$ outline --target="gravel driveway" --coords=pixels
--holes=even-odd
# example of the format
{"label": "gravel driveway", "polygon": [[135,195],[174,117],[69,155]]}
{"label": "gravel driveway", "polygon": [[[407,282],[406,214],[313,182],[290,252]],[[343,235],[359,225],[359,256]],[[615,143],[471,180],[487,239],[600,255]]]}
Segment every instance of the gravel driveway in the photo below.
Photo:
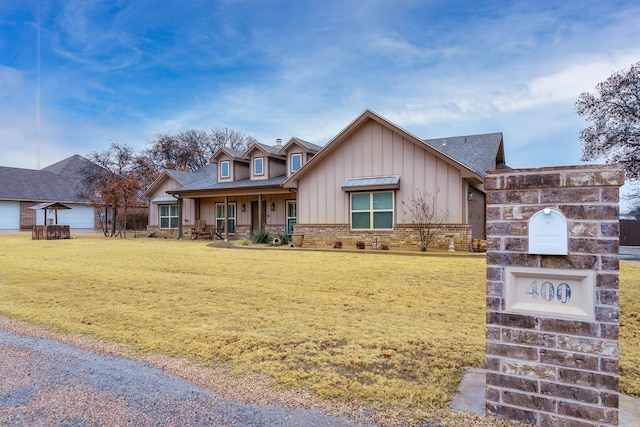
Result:
{"label": "gravel driveway", "polygon": [[[189,426],[349,426],[372,425],[358,423],[357,418],[332,415],[313,405],[300,406],[299,400],[289,405],[282,403],[249,403],[245,400],[223,397],[209,389],[171,375],[147,362],[123,357],[107,348],[100,352],[85,350],[44,337],[27,336],[6,330],[2,323],[11,322],[12,328],[27,327],[0,318],[0,425],[5,426]],[[285,397],[264,396],[253,400],[293,400]],[[160,357],[155,364],[173,363],[167,357],[164,363]],[[250,394],[251,385],[240,385]],[[184,364],[173,369],[186,369]],[[258,384],[253,392],[260,392]],[[219,387],[230,387],[230,382]]]}

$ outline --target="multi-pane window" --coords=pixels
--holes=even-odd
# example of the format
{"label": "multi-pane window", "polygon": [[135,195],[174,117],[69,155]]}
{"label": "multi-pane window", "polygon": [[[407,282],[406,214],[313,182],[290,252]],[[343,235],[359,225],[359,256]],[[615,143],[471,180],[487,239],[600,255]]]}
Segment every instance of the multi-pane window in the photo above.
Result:
{"label": "multi-pane window", "polygon": [[351,193],[351,225],[352,229],[393,229],[393,220],[394,192]]}
{"label": "multi-pane window", "polygon": [[291,157],[291,171],[292,173],[297,171],[302,165],[302,154],[298,153],[296,154],[292,154]]}
{"label": "multi-pane window", "polygon": [[[227,204],[228,210],[228,230],[229,234],[235,234],[236,214],[236,202]],[[219,231],[224,229],[225,212],[225,203],[217,203],[216,206],[216,227]]]}
{"label": "multi-pane window", "polygon": [[262,157],[256,157],[258,158],[254,158],[254,175],[263,175],[264,173],[264,158]]}
{"label": "multi-pane window", "polygon": [[224,161],[220,162],[220,177],[223,178],[229,178],[230,176],[230,165],[229,161]]}
{"label": "multi-pane window", "polygon": [[173,205],[159,205],[159,213],[160,227],[161,229],[178,228],[178,205],[177,204]]}

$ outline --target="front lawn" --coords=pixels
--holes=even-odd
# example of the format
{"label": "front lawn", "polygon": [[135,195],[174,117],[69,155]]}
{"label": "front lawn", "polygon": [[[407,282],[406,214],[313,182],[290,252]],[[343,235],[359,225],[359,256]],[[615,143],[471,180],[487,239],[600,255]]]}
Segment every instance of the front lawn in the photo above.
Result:
{"label": "front lawn", "polygon": [[[180,241],[142,238],[122,240],[84,234],[67,241],[33,241],[28,234],[1,234],[0,239],[0,314],[49,327],[56,331],[80,333],[129,345],[137,351],[185,356],[201,364],[226,366],[232,375],[253,372],[269,376],[283,386],[308,388],[324,398],[364,403],[387,414],[402,415],[414,420],[435,417],[450,402],[467,367],[484,367],[485,293],[484,259],[480,257],[406,256],[391,251],[382,253],[333,251],[265,250],[213,248],[200,241]],[[640,265],[623,261],[621,269],[621,348],[622,389],[640,396]]]}

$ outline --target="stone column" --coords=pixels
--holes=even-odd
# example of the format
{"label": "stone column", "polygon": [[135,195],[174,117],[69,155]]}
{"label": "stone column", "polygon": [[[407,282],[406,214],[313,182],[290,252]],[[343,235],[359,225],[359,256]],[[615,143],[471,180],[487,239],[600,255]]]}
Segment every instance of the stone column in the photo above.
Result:
{"label": "stone column", "polygon": [[[618,302],[619,188],[624,182],[624,174],[618,167],[608,165],[490,171],[484,183],[487,193],[487,292],[486,361],[487,367],[486,414],[542,426],[618,426],[619,383],[618,370],[618,343],[619,313]],[[529,228],[533,214],[554,215],[567,223],[559,228],[567,240],[564,254],[545,249],[563,241],[562,237]],[[531,250],[529,234],[533,232],[542,243]]]}

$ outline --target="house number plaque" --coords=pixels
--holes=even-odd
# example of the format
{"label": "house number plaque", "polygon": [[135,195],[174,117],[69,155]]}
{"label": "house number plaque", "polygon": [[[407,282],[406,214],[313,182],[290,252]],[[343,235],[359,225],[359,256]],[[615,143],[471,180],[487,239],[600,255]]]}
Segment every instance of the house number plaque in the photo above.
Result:
{"label": "house number plaque", "polygon": [[506,311],[515,313],[539,315],[578,320],[593,320],[595,315],[594,311],[595,272],[591,270],[567,270],[555,269],[506,267],[505,272],[505,297]]}

